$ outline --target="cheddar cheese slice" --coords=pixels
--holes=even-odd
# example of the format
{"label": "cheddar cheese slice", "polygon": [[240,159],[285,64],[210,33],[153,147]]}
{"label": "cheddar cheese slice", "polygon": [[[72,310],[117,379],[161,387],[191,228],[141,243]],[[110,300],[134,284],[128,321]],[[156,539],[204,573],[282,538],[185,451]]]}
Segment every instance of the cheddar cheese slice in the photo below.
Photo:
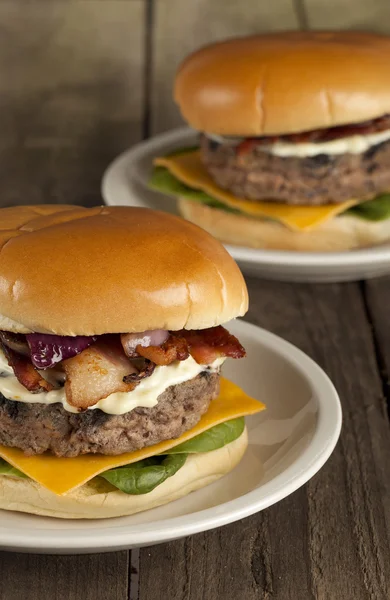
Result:
{"label": "cheddar cheese slice", "polygon": [[264,409],[265,405],[247,395],[236,385],[221,377],[221,388],[219,396],[211,402],[209,409],[194,428],[186,432],[176,439],[166,441],[137,451],[116,456],[92,455],[94,454],[84,455],[74,458],[60,458],[47,454],[28,457],[19,449],[0,446],[0,457],[49,490],[58,495],[63,495],[80,486],[101,473],[109,469],[129,464],[166,451],[225,421],[259,412]]}
{"label": "cheddar cheese slice", "polygon": [[358,200],[350,200],[342,203],[319,206],[289,205],[277,202],[268,202],[250,201],[235,196],[217,185],[210,176],[202,164],[199,150],[163,157],[159,157],[154,160],[155,165],[165,167],[181,182],[193,188],[200,190],[217,199],[228,206],[239,210],[253,217],[270,218],[279,221],[291,229],[304,231],[317,227],[328,220],[338,215],[358,203]]}

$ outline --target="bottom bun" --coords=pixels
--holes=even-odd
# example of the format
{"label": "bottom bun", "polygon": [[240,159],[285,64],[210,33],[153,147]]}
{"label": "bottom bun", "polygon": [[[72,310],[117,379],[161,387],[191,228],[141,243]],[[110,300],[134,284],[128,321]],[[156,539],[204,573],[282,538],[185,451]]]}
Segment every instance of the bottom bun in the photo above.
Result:
{"label": "bottom bun", "polygon": [[31,480],[4,476],[0,476],[0,508],[8,510],[24,512],[50,517],[74,519],[90,519],[114,517],[129,515],[169,503],[215,481],[233,469],[243,457],[248,444],[246,427],[241,436],[234,441],[220,449],[211,452],[189,455],[183,467],[175,474],[148,494],[140,495],[128,495],[114,488],[103,479],[94,479],[66,495],[58,496]]}
{"label": "bottom bun", "polygon": [[216,238],[225,243],[254,248],[319,252],[333,252],[350,250],[382,244],[390,240],[390,219],[376,222],[364,220],[350,215],[342,215],[333,218],[311,231],[300,232],[291,230],[276,221],[256,219],[215,209],[196,201],[180,198],[178,202],[179,211],[184,218],[201,227]]}

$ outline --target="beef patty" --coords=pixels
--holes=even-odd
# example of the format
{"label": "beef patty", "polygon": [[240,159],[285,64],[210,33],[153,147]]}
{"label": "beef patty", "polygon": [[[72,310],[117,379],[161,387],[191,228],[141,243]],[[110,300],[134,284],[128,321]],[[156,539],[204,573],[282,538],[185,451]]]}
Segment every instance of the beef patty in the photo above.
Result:
{"label": "beef patty", "polygon": [[204,371],[192,380],[170,387],[159,396],[158,404],[152,408],[138,408],[121,415],[110,415],[98,409],[90,410],[77,414],[67,412],[60,403],[48,405],[40,403],[33,404],[9,400],[0,395],[0,444],[20,448],[28,455],[39,454],[49,450],[57,456],[72,457],[88,453],[99,453],[109,455],[118,455],[152,445],[164,440],[176,438],[196,425],[200,418],[208,409],[211,400],[217,396],[219,391],[219,374]]}
{"label": "beef patty", "polygon": [[201,135],[201,152],[204,165],[216,183],[222,188],[231,191],[234,195],[251,200],[277,201],[292,204],[318,205],[343,202],[352,198],[364,200],[372,198],[379,194],[390,190],[390,141],[379,144],[360,154],[329,155],[321,154],[311,157],[279,157],[266,152],[260,146],[256,146],[246,153],[239,154],[232,145],[217,142]]}

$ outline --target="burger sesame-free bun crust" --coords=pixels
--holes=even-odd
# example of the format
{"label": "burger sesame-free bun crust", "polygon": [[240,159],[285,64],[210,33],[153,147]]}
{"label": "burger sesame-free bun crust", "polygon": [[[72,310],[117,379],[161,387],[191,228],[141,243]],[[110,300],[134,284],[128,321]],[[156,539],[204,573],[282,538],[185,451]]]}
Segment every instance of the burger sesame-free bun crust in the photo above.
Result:
{"label": "burger sesame-free bun crust", "polygon": [[220,449],[206,453],[189,455],[184,466],[175,474],[148,494],[138,495],[128,495],[114,488],[101,479],[96,479],[65,495],[58,496],[31,480],[5,476],[0,476],[0,509],[24,512],[38,515],[72,519],[90,519],[114,517],[129,515],[154,508],[173,501],[212,483],[233,469],[243,457],[248,444],[247,429],[239,438]]}
{"label": "burger sesame-free bun crust", "polygon": [[119,207],[98,207],[90,209],[72,206],[31,206],[0,209],[0,328],[25,333],[31,331],[64,335],[87,335],[124,332],[139,332],[149,329],[198,329],[212,327],[246,313],[248,301],[246,286],[239,268],[221,244],[201,229],[176,216],[141,208]]}
{"label": "burger sesame-free bun crust", "polygon": [[292,133],[364,121],[390,112],[390,37],[368,33],[348,31],[327,32],[286,32],[229,40],[202,48],[184,60],[177,73],[174,95],[184,118],[197,130],[224,135],[255,136]]}
{"label": "burger sesame-free bun crust", "polygon": [[179,210],[183,217],[200,226],[217,238],[226,243],[241,246],[260,249],[318,252],[338,252],[379,245],[390,241],[390,219],[377,222],[364,220],[350,215],[343,215],[335,217],[317,227],[312,231],[293,231],[275,221],[270,221],[252,218],[227,212],[209,207],[199,202],[180,198],[178,202]]}

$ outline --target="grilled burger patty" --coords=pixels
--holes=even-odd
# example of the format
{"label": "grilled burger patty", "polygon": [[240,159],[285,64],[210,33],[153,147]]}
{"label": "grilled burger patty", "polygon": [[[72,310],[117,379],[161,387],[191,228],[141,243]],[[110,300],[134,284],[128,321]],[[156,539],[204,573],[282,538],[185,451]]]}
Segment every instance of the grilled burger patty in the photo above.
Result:
{"label": "grilled burger patty", "polygon": [[170,387],[159,396],[158,404],[152,408],[144,408],[140,407],[121,415],[111,415],[96,409],[77,414],[68,412],[59,404],[46,405],[41,403],[33,404],[9,400],[0,394],[0,444],[20,448],[27,454],[32,455],[50,451],[57,456],[74,457],[81,454],[94,453],[116,455],[153,445],[161,441],[178,437],[186,431],[194,427],[201,417],[208,409],[211,400],[217,396],[219,391],[219,373],[204,371],[196,377],[186,382]]}
{"label": "grilled burger patty", "polygon": [[228,190],[238,197],[256,200],[277,201],[294,205],[302,204],[317,205],[343,202],[352,198],[365,200],[390,190],[390,141],[379,144],[360,154],[329,155],[321,154],[311,157],[279,157],[264,151],[261,145],[255,145],[246,152],[239,153],[235,147],[226,143],[218,143],[202,134],[201,139],[201,154],[205,167],[216,183],[222,188]]}

